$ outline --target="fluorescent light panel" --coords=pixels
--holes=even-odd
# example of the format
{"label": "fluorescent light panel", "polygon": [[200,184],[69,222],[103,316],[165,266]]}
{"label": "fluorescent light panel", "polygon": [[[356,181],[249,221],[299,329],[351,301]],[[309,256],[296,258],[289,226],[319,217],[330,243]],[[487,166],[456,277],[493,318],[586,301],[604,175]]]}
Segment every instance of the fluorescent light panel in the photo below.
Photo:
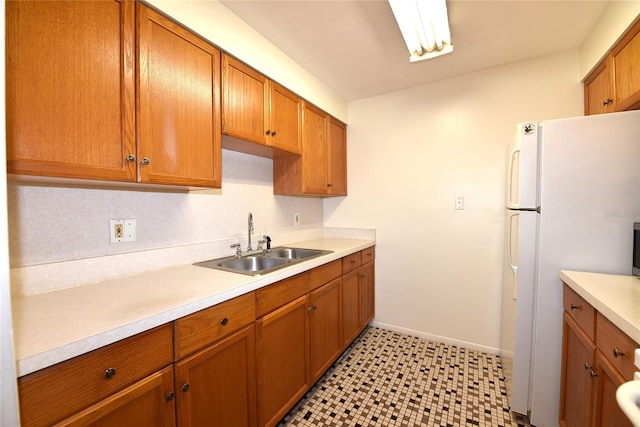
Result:
{"label": "fluorescent light panel", "polygon": [[445,0],[388,0],[410,54],[410,61],[414,62],[439,56],[453,51],[449,26],[446,4]]}

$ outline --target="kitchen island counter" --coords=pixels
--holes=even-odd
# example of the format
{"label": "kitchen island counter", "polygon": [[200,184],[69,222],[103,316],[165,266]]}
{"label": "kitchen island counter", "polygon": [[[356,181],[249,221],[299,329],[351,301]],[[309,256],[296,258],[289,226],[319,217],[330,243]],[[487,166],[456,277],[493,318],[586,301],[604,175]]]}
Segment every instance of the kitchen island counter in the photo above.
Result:
{"label": "kitchen island counter", "polygon": [[183,265],[117,279],[35,295],[14,297],[12,302],[15,352],[18,375],[22,376],[96,349],[268,285],[375,245],[375,240],[331,238],[324,238],[290,244],[286,246],[334,251],[329,254],[298,263],[265,275],[251,276],[190,265]]}
{"label": "kitchen island counter", "polygon": [[622,331],[636,342],[640,342],[640,278],[635,276],[616,275],[571,271],[560,271],[560,279],[565,283]]}

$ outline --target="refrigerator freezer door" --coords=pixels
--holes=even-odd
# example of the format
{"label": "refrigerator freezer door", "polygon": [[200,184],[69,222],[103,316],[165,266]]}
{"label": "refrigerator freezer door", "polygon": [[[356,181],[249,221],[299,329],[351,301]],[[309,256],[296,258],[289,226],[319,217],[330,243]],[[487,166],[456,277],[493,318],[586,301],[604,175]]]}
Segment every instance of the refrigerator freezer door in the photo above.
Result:
{"label": "refrigerator freezer door", "polygon": [[529,408],[529,382],[532,343],[531,345],[533,318],[533,304],[535,277],[536,249],[538,214],[534,211],[528,211],[506,210],[505,251],[505,261],[503,278],[501,354],[503,369],[505,374],[508,395],[511,411],[526,415]]}
{"label": "refrigerator freezer door", "polygon": [[507,171],[506,207],[512,209],[534,209],[539,206],[538,201],[537,179],[538,175],[538,126],[536,122],[525,122],[517,124],[517,131],[512,143],[508,150]]}

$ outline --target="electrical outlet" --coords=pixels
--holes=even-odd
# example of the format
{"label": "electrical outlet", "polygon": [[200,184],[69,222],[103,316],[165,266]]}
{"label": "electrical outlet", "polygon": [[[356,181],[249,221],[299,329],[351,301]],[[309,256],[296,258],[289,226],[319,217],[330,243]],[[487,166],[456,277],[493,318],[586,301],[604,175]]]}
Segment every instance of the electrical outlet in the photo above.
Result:
{"label": "electrical outlet", "polygon": [[464,210],[464,197],[462,196],[456,196],[455,199],[455,210]]}
{"label": "electrical outlet", "polygon": [[136,241],[136,219],[118,219],[116,220],[110,220],[110,242],[115,243],[129,241]]}
{"label": "electrical outlet", "polygon": [[110,226],[109,225],[110,240],[111,243],[115,243],[123,241],[124,235],[124,224],[123,220],[109,220]]}
{"label": "electrical outlet", "polygon": [[300,214],[298,213],[294,213],[294,217],[293,222],[294,226],[296,226],[300,224]]}

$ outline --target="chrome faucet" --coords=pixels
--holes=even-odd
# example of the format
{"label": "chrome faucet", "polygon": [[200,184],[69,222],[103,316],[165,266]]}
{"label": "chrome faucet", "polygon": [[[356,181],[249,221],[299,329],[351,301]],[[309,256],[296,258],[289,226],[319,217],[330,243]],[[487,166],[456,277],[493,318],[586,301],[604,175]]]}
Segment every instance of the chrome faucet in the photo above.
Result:
{"label": "chrome faucet", "polygon": [[248,241],[247,252],[252,250],[251,237],[251,232],[254,231],[253,220],[252,213],[250,212],[248,216]]}

